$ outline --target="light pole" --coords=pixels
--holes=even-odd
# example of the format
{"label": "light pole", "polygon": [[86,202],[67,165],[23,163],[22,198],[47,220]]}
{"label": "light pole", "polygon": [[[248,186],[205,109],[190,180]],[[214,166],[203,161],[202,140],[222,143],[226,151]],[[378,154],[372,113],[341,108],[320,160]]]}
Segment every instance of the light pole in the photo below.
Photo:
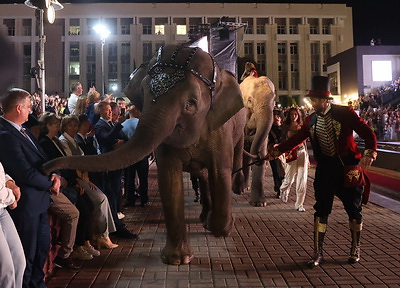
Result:
{"label": "light pole", "polygon": [[93,28],[98,35],[100,36],[101,42],[101,69],[102,89],[102,95],[105,95],[105,82],[104,63],[104,46],[106,38],[110,35],[111,32],[103,25],[102,24],[98,24]]}
{"label": "light pole", "polygon": [[[45,47],[46,37],[44,33],[44,25],[45,19],[49,24],[53,24],[55,20],[55,10],[60,10],[64,8],[57,0],[37,0],[35,1],[27,0],[23,3],[28,7],[36,9],[36,14],[38,18],[39,24],[39,56],[38,65],[39,71],[38,76],[39,80],[38,84],[40,91],[41,103],[42,113],[45,112],[45,55],[44,51]],[[44,18],[46,14],[46,19]]]}

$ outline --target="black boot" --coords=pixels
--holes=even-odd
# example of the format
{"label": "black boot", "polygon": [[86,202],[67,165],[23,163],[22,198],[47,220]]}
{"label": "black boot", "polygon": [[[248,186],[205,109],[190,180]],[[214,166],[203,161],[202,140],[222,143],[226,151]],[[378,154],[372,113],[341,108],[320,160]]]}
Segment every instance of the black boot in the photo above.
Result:
{"label": "black boot", "polygon": [[322,264],[323,258],[323,245],[324,237],[326,232],[327,224],[327,218],[317,217],[315,217],[314,224],[314,254],[312,258],[307,264],[308,267],[313,268],[320,265],[321,262]]}
{"label": "black boot", "polygon": [[362,220],[352,219],[349,222],[349,226],[351,234],[352,240],[350,252],[350,255],[348,259],[348,263],[353,264],[358,263],[360,259],[360,238],[361,234],[362,226],[363,225]]}

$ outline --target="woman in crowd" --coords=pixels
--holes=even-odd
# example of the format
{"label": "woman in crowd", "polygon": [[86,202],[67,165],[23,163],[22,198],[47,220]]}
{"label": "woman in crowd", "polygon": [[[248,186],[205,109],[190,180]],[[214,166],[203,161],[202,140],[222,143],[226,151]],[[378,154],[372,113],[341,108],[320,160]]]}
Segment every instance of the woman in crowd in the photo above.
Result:
{"label": "woman in crowd", "polygon": [[[303,205],[305,199],[307,184],[308,171],[309,157],[307,151],[306,143],[302,142],[301,144],[285,155],[285,160],[283,164],[285,172],[285,177],[280,188],[281,192],[281,200],[286,203],[288,200],[290,189],[296,179],[296,196],[295,209],[300,212],[306,211]],[[302,117],[299,109],[292,107],[287,111],[287,115],[283,125],[282,126],[281,142],[283,142],[298,132],[302,125]]]}
{"label": "woman in crowd", "polygon": [[78,99],[76,105],[75,110],[73,114],[75,115],[79,115],[85,112],[88,106],[88,100],[87,96],[83,95],[80,95]]}
{"label": "woman in crowd", "polygon": [[[100,252],[95,249],[88,240],[91,235],[90,225],[92,222],[92,213],[94,206],[90,198],[84,192],[78,181],[78,174],[73,170],[61,170],[61,175],[65,180],[66,183],[63,184],[61,191],[78,210],[78,221],[75,229],[72,224],[72,229],[76,231],[75,235],[70,235],[68,243],[74,239],[75,248],[71,255],[71,258],[77,258],[81,260],[88,260],[93,259],[93,256],[99,256]],[[60,157],[66,156],[66,154],[58,137],[57,138],[60,128],[60,119],[53,113],[44,113],[40,119],[44,124],[39,142],[49,159],[54,159]],[[57,214],[55,215],[62,219],[69,216],[72,213],[65,213],[65,209],[59,209],[50,206],[50,211]],[[64,238],[67,232],[64,228],[60,232]],[[53,200],[54,204],[59,203]],[[63,203],[65,206],[67,203]],[[69,234],[74,234],[73,232]]]}
{"label": "woman in crowd", "polygon": [[[102,247],[110,249],[118,247],[118,245],[111,242],[108,234],[116,231],[116,230],[109,205],[106,195],[94,184],[90,180],[87,172],[77,170],[79,184],[94,204],[94,212],[93,217],[95,221],[93,222],[94,228],[94,237],[97,242],[97,248],[99,249]],[[84,153],[77,142],[74,138],[78,134],[79,118],[75,115],[68,115],[62,119],[61,126],[61,130],[62,134],[59,138],[63,146],[63,148],[67,156],[78,155],[84,155]]]}

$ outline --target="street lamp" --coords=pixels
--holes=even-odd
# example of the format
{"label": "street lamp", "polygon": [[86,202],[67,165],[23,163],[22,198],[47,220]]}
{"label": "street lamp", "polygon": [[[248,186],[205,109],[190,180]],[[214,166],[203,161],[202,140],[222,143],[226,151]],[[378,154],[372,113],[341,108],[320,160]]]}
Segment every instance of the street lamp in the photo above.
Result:
{"label": "street lamp", "polygon": [[40,91],[42,108],[42,112],[46,111],[45,110],[45,68],[44,45],[46,41],[46,37],[44,33],[44,23],[45,21],[50,24],[53,24],[55,20],[55,10],[60,10],[65,7],[56,0],[27,0],[23,3],[27,6],[31,8],[36,9],[35,13],[39,21],[39,58],[38,63],[39,73],[38,77],[40,81],[38,84]]}
{"label": "street lamp", "polygon": [[101,42],[101,68],[102,88],[102,95],[105,95],[105,82],[104,63],[104,46],[106,38],[109,36],[111,32],[103,25],[101,24],[99,24],[93,27],[93,28],[98,35],[100,36]]}

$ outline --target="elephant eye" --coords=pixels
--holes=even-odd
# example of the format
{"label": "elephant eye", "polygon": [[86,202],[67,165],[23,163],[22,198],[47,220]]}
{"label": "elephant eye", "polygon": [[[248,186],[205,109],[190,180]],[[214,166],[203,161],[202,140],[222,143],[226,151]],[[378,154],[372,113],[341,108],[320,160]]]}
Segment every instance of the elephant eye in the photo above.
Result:
{"label": "elephant eye", "polygon": [[188,99],[190,100],[186,101],[185,106],[185,110],[189,112],[195,112],[195,111],[197,107],[197,101],[194,99]]}

